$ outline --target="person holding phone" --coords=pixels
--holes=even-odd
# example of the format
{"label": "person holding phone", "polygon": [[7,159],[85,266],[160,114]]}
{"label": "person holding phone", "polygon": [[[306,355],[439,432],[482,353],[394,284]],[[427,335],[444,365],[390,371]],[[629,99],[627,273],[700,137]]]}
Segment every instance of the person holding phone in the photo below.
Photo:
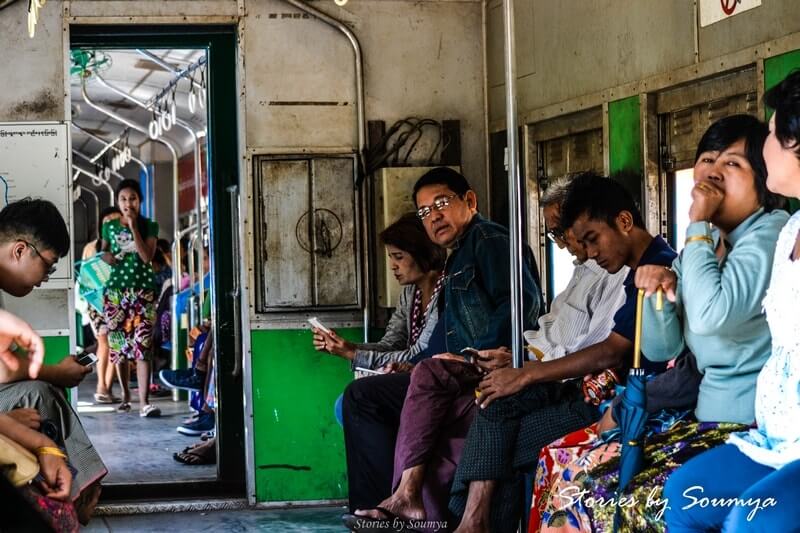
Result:
{"label": "person holding phone", "polygon": [[152,356],[152,330],[155,318],[155,278],[151,263],[156,247],[159,224],[140,215],[140,207],[142,198],[139,183],[134,180],[126,179],[119,184],[116,193],[117,206],[123,215],[120,219],[105,222],[102,227],[102,248],[105,253],[103,259],[113,266],[104,300],[104,313],[108,330],[110,361],[116,366],[123,392],[122,402],[118,408],[121,413],[130,411],[129,361],[136,361],[141,417],[157,417],[161,414],[159,409],[149,403],[150,368]]}
{"label": "person holding phone", "polygon": [[383,338],[375,343],[354,344],[344,339],[328,328],[312,327],[314,347],[318,350],[350,360],[352,369],[382,370],[393,372],[409,369],[414,358],[427,346],[428,340],[438,317],[437,301],[442,282],[442,273],[446,257],[445,250],[430,241],[420,221],[413,212],[402,216],[379,235],[385,247],[390,267],[398,283],[403,287],[397,306],[388,323]]}

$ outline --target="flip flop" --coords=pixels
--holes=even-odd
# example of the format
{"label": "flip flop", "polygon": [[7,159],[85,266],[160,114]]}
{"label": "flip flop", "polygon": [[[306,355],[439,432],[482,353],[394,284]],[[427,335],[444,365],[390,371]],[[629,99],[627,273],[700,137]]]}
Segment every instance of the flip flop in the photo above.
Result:
{"label": "flip flop", "polygon": [[402,517],[383,507],[377,506],[373,510],[379,511],[385,518],[374,518],[366,516],[346,513],[341,518],[344,525],[350,530],[356,533],[396,532],[413,533],[419,533],[419,531],[411,527],[409,523],[409,519]]}
{"label": "flip flop", "polygon": [[162,411],[157,407],[151,404],[147,404],[140,409],[140,417],[146,417],[151,418],[160,417]]}
{"label": "flip flop", "polygon": [[177,462],[188,465],[211,465],[216,463],[216,458],[215,453],[211,454],[196,453],[195,451],[190,450],[179,453],[173,453],[173,459]]}
{"label": "flip flop", "polygon": [[95,393],[94,396],[95,403],[102,404],[107,404],[118,403],[122,400],[120,398],[109,394],[99,393]]}
{"label": "flip flop", "polygon": [[125,413],[130,412],[131,408],[131,404],[128,402],[123,402],[118,406],[117,411],[121,413]]}

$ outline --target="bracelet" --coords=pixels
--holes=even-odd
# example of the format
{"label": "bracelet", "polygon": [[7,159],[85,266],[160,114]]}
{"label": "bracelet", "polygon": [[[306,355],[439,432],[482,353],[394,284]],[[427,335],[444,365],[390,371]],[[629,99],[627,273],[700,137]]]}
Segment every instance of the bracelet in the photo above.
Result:
{"label": "bracelet", "polygon": [[710,236],[704,235],[697,235],[691,236],[686,238],[685,245],[694,242],[706,242],[713,245],[713,240]]}
{"label": "bracelet", "polygon": [[47,455],[51,455],[59,457],[67,460],[67,455],[60,449],[56,447],[41,447],[36,449],[36,456]]}

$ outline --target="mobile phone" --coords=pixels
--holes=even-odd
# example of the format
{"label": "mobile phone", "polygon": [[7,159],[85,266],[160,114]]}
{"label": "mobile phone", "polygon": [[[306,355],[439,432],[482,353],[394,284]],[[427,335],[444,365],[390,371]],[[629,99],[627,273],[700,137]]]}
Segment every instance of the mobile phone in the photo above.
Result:
{"label": "mobile phone", "polygon": [[91,366],[97,363],[98,359],[94,353],[87,352],[81,355],[77,360],[78,363],[84,366]]}
{"label": "mobile phone", "polygon": [[355,367],[355,371],[363,372],[369,374],[377,375],[381,375],[385,373],[377,370],[369,369],[362,367]]}
{"label": "mobile phone", "polygon": [[311,317],[307,319],[308,323],[315,328],[320,330],[328,334],[332,334],[332,331],[320,322],[317,317]]}
{"label": "mobile phone", "polygon": [[468,362],[473,363],[473,364],[478,361],[482,361],[484,362],[489,361],[492,359],[481,356],[478,350],[474,348],[470,347],[465,347],[467,348],[462,349],[460,353],[464,355]]}

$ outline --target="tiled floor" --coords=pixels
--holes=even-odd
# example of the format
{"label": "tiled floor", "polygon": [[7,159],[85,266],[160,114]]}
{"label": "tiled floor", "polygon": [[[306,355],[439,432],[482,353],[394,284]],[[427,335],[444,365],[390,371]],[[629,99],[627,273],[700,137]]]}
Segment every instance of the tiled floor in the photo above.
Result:
{"label": "tiled floor", "polygon": [[187,532],[213,532],[217,533],[260,532],[292,533],[303,532],[337,533],[347,531],[342,525],[339,516],[347,510],[342,507],[319,507],[313,508],[278,510],[252,510],[173,513],[102,517],[96,517],[81,531],[88,533],[120,533],[127,532],[144,533],[169,531],[170,533]]}
{"label": "tiled floor", "polygon": [[[188,437],[177,433],[176,428],[191,413],[186,402],[174,402],[169,398],[151,399],[162,411],[161,418],[140,418],[139,413],[139,404],[136,390],[132,391],[132,410],[127,413],[117,413],[115,405],[93,405],[93,394],[95,390],[95,374],[90,374],[80,387],[78,411],[85,429],[109,470],[109,475],[104,479],[103,484],[122,483],[129,484],[145,482],[184,481],[200,479],[214,479],[216,475],[216,465],[192,466],[180,464],[173,459],[173,453],[182,451],[186,447],[200,440],[196,437]],[[122,392],[116,386],[115,394]]]}

